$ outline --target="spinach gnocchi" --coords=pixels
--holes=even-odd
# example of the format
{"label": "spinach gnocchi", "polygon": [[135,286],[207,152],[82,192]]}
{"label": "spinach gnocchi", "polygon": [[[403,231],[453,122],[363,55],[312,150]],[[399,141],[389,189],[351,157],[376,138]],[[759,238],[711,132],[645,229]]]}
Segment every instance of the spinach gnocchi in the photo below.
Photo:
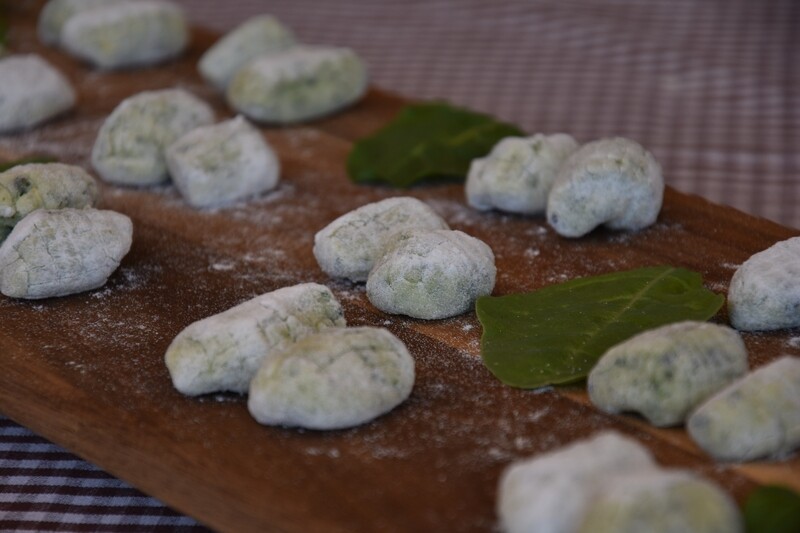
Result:
{"label": "spinach gnocchi", "polygon": [[37,30],[39,38],[44,44],[59,44],[62,29],[67,20],[80,13],[104,7],[129,1],[130,0],[49,0],[42,9],[38,19]]}
{"label": "spinach gnocchi", "polygon": [[430,207],[425,203],[412,197],[395,197],[362,206],[341,216],[316,233],[314,240],[313,254],[322,270],[332,277],[344,278],[357,282],[366,281],[376,261],[385,251],[386,246],[395,236],[419,229],[448,229],[447,223]]}
{"label": "spinach gnocchi", "polygon": [[140,93],[126,99],[118,105],[102,125],[93,147],[91,156],[94,167],[103,179],[112,183],[124,185],[151,185],[161,183],[169,178],[164,152],[167,147],[181,136],[194,128],[212,123],[215,117],[209,105],[183,89],[165,89]]}
{"label": "spinach gnocchi", "polygon": [[102,286],[116,269],[129,250],[132,242],[132,222],[127,216],[111,211],[66,208],[58,210],[36,210],[21,220],[14,228],[0,247],[0,292],[9,297],[35,299],[62,296],[85,291]]}
{"label": "spinach gnocchi", "polygon": [[248,401],[248,410],[259,423],[326,430],[346,428],[365,423],[390,411],[407,399],[412,390],[415,378],[414,361],[402,341],[383,328],[358,327],[328,329],[300,340],[264,362],[251,383]]}
{"label": "spinach gnocchi", "polygon": [[204,53],[198,64],[198,69],[205,80],[221,91],[225,90],[236,72],[243,66],[261,56],[271,53],[281,51],[294,46],[295,40],[292,32],[271,15],[259,15],[248,20],[227,34]]}
{"label": "spinach gnocchi", "polygon": [[363,62],[352,50],[344,48],[303,45],[260,57],[244,66],[236,72],[227,88],[227,100],[232,107],[249,118],[261,122],[285,124],[307,121],[331,114],[353,103],[362,97],[367,87],[367,73]]}
{"label": "spinach gnocchi", "polygon": [[702,533],[739,533],[744,530],[741,517],[735,504],[730,497],[717,486],[687,471],[660,471],[630,472],[614,476],[602,489],[587,510],[578,533],[677,533],[681,532]]}
{"label": "spinach gnocchi", "polygon": [[189,30],[183,11],[176,5],[170,2],[151,0],[141,0],[133,2],[111,2],[95,8],[78,12],[64,22],[60,35],[60,44],[65,50],[99,68],[111,69],[146,65],[160,62],[179,55],[189,43]]}
{"label": "spinach gnocchi", "polygon": [[665,326],[642,333],[609,349],[589,374],[588,391],[592,402],[603,411],[614,413],[631,410],[641,413],[655,426],[668,426],[682,423],[696,406],[729,383],[748,372],[747,351],[739,333],[729,328],[709,323],[688,321]]}
{"label": "spinach gnocchi", "polygon": [[651,154],[636,142],[623,138],[611,138],[594,141],[582,146],[569,157],[561,167],[549,195],[546,209],[548,223],[561,235],[567,237],[581,237],[601,225],[620,230],[640,230],[654,223],[660,211],[663,199],[664,185],[661,168]]}
{"label": "spinach gnocchi", "polygon": [[396,239],[393,246],[378,260],[369,275],[366,286],[368,298],[373,305],[384,312],[426,319],[441,319],[464,313],[471,308],[478,297],[490,294],[494,288],[496,273],[493,251],[485,243],[460,231],[445,230],[411,232]]}
{"label": "spinach gnocchi", "polygon": [[512,463],[501,475],[498,492],[497,508],[504,533],[542,533],[635,532],[674,533],[688,531],[700,533],[734,533],[742,531],[742,519],[732,499],[715,485],[689,472],[660,469],[648,451],[637,442],[612,431],[606,431],[555,451]]}
{"label": "spinach gnocchi", "polygon": [[731,323],[736,328],[743,331],[770,330],[800,326],[800,236],[777,243],[765,250],[755,254],[742,264],[733,275],[728,292],[728,311]]}
{"label": "spinach gnocchi", "polygon": [[258,130],[241,117],[214,125],[199,127],[190,131],[168,147],[165,154],[167,166],[173,182],[190,205],[197,207],[217,206],[273,189],[278,184],[280,168],[277,157]]}
{"label": "spinach gnocchi", "polygon": [[627,472],[655,471],[657,467],[650,453],[636,441],[614,432],[608,431],[559,449],[527,459],[514,462],[505,469],[500,478],[498,490],[497,509],[503,531],[507,533],[573,533],[577,531],[586,512],[609,477],[623,474]]}
{"label": "spinach gnocchi", "polygon": [[0,174],[0,227],[11,228],[27,215],[38,209],[82,208],[96,206],[99,194],[95,180],[80,167],[56,163],[18,165]]}
{"label": "spinach gnocchi", "polygon": [[280,289],[261,295],[213,316],[192,323],[179,333],[167,349],[165,361],[175,388],[186,395],[197,395],[221,391],[246,393],[256,371],[265,361],[275,357],[285,348],[307,335],[332,327],[342,327],[346,324],[341,306],[327,287],[313,283],[305,283]]}
{"label": "spinach gnocchi", "polygon": [[726,461],[748,461],[764,457],[781,457],[800,447],[800,359],[785,356],[748,374],[711,397],[690,416],[687,426],[690,435],[703,449],[717,460]]}
{"label": "spinach gnocchi", "polygon": [[0,59],[0,77],[3,81],[0,85],[0,133],[30,128],[38,125],[72,108],[76,101],[76,95],[71,85],[63,75],[38,55],[15,55]]}
{"label": "spinach gnocchi", "polygon": [[468,203],[479,210],[488,210],[494,208],[504,211],[523,214],[535,214],[544,213],[547,203],[547,198],[559,168],[566,158],[574,152],[578,146],[575,140],[568,134],[555,134],[551,135],[537,134],[529,138],[509,137],[499,142],[486,157],[473,160],[466,181],[465,190]]}

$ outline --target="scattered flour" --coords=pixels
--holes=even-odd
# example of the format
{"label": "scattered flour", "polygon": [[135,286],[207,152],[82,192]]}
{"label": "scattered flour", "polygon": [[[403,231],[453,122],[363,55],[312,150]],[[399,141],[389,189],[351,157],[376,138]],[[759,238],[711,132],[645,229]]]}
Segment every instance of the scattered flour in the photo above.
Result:
{"label": "scattered flour", "polygon": [[334,459],[339,458],[341,455],[340,451],[335,447],[329,448],[313,447],[309,447],[304,450],[306,455],[315,456],[325,456]]}

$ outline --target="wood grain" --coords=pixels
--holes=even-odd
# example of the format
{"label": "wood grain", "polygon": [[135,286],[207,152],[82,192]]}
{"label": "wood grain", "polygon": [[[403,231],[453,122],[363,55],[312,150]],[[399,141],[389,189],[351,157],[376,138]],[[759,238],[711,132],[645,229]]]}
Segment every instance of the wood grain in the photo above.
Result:
{"label": "wood grain", "polygon": [[[351,185],[343,163],[353,140],[381,126],[401,108],[404,101],[374,88],[366,99],[345,113],[301,127],[262,129],[279,153],[283,170],[281,187],[266,196],[225,209],[198,211],[187,206],[171,186],[133,190],[103,185],[103,206],[129,214],[135,223],[134,247],[105,287],[89,293],[41,301],[0,300],[0,412],[214,528],[226,531],[486,531],[495,526],[494,503],[497,478],[509,461],[549,450],[602,429],[614,429],[640,439],[662,464],[693,469],[718,482],[741,501],[757,483],[782,482],[800,489],[800,460],[742,465],[716,465],[691,443],[682,429],[656,430],[634,416],[609,416],[594,409],[579,386],[528,392],[503,386],[488,373],[479,359],[480,326],[473,313],[447,320],[427,322],[386,315],[369,305],[362,286],[329,280],[318,268],[311,253],[313,234],[334,218],[365,203],[405,193],[427,201],[455,227],[488,242],[496,254],[499,275],[495,295],[526,291],[580,276],[666,263],[701,271],[709,287],[724,294],[735,267],[752,254],[798,232],[669,189],[657,224],[635,235],[598,231],[580,240],[561,240],[540,218],[476,212],[466,207],[460,184],[415,187],[408,191]],[[370,424],[344,431],[320,432],[261,427],[248,415],[243,398],[229,394],[190,399],[173,390],[162,358],[168,344],[185,325],[264,292],[304,281],[326,282],[343,302],[349,324],[386,326],[406,342],[417,363],[418,379],[409,402]],[[221,118],[231,115],[221,98],[199,80],[193,65],[216,36],[196,29],[192,48],[184,58],[161,67],[114,73],[96,72],[56,50],[41,47],[33,37],[34,3],[21,3],[12,13],[11,47],[18,52],[39,52],[66,73],[81,94],[78,109],[37,130],[0,138],[0,156],[9,157],[43,152],[89,169],[89,151],[102,120],[122,98],[146,89],[181,86],[211,102]],[[755,367],[784,354],[800,355],[795,330],[744,335]]]}

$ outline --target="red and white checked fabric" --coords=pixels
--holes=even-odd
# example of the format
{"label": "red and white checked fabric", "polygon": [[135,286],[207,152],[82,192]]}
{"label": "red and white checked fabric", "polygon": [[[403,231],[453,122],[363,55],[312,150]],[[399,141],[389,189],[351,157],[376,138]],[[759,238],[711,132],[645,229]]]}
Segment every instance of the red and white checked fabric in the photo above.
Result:
{"label": "red and white checked fabric", "polygon": [[[369,63],[374,83],[414,99],[446,99],[515,122],[530,132],[568,132],[581,141],[616,135],[631,137],[650,149],[663,166],[667,182],[678,189],[798,228],[800,223],[800,133],[800,2],[789,0],[508,0],[405,0],[401,2],[366,0],[179,0],[195,22],[224,32],[255,13],[272,13],[293,29],[302,42],[351,46]],[[0,416],[0,530],[119,531],[165,531],[202,530],[198,524]]]}

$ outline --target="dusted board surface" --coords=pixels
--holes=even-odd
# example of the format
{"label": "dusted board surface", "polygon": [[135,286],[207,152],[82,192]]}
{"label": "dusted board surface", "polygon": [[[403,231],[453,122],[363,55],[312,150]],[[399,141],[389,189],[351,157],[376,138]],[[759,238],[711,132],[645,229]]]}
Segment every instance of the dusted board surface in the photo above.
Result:
{"label": "dusted board surface", "polygon": [[[465,205],[462,184],[420,186],[407,191],[354,185],[346,177],[343,164],[353,140],[376,129],[396,113],[404,101],[374,89],[364,101],[343,114],[295,128],[261,128],[278,153],[283,169],[280,187],[267,195],[226,208],[201,211],[190,208],[170,185],[142,190],[102,185],[103,207],[123,212],[134,220],[133,249],[105,287],[82,295],[30,302],[0,298],[0,412],[214,528],[229,530],[330,531],[489,530],[495,525],[494,505],[497,477],[509,461],[551,449],[609,427],[641,439],[662,464],[691,468],[719,482],[741,500],[756,483],[778,481],[800,487],[800,460],[727,466],[713,463],[689,441],[682,429],[656,430],[635,417],[605,415],[590,406],[582,387],[526,391],[507,388],[492,377],[479,360],[480,327],[473,312],[447,320],[429,322],[385,315],[368,304],[363,285],[332,281],[318,268],[311,252],[314,233],[336,217],[366,203],[406,193],[426,201],[453,226],[489,243],[498,259],[497,295],[530,290],[576,277],[657,264],[670,264],[701,271],[708,287],[723,294],[736,267],[750,255],[798,232],[668,189],[663,211],[654,227],[635,234],[598,231],[580,240],[561,239],[541,218],[477,212]],[[327,284],[342,301],[349,325],[384,325],[406,342],[417,363],[417,383],[409,401],[379,420],[354,429],[329,433],[261,427],[247,413],[244,399],[230,394],[187,399],[173,389],[162,357],[168,344],[185,325],[267,291],[309,280]],[[35,131],[0,137],[0,155],[6,159],[40,152],[89,169],[90,149],[102,121],[120,100],[141,90],[180,86],[212,103],[220,119],[231,115],[218,95],[202,83],[193,68],[199,55],[215,36],[196,30],[192,50],[183,58],[160,67],[127,72],[98,73],[58,51],[41,47],[33,37],[30,12],[16,15],[11,43],[16,52],[38,51],[64,71],[80,93],[78,109]],[[744,335],[753,367],[785,354],[800,356],[797,329]]]}

